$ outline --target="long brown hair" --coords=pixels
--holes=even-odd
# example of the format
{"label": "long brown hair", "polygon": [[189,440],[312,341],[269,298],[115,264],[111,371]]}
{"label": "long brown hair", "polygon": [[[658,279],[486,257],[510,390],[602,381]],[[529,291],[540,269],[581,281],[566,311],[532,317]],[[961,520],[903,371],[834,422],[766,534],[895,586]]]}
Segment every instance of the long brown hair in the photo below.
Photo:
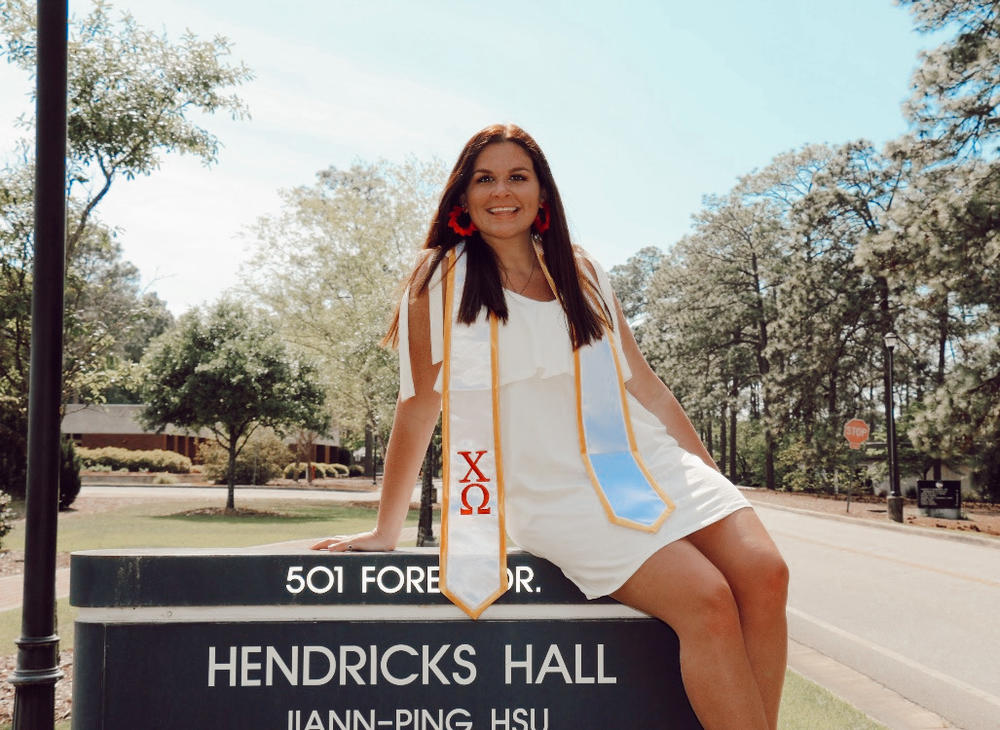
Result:
{"label": "long brown hair", "polygon": [[[477,232],[463,238],[448,226],[449,214],[468,187],[477,157],[490,143],[513,142],[521,146],[530,157],[550,211],[550,227],[541,237],[544,257],[569,323],[571,339],[574,349],[603,337],[605,322],[615,320],[606,313],[597,311],[584,293],[562,202],[548,163],[539,146],[529,134],[514,124],[490,125],[477,133],[466,143],[446,183],[436,212],[432,220],[423,248],[430,251],[430,266],[418,266],[409,277],[409,284],[414,294],[425,290],[434,271],[451,249],[464,239],[467,262],[466,279],[458,314],[459,322],[470,324],[475,322],[483,306],[502,321],[507,321],[508,311],[502,287],[498,262],[492,249]],[[398,345],[399,307],[382,344]]]}

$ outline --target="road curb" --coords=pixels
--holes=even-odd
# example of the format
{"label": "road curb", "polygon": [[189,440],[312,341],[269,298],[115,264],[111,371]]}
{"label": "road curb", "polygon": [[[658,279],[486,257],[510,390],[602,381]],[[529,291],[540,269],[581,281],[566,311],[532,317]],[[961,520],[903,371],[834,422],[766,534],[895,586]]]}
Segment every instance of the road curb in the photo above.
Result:
{"label": "road curb", "polygon": [[915,703],[870,677],[834,659],[806,644],[789,638],[788,668],[800,676],[822,687],[841,700],[853,706],[873,720],[890,728],[913,730],[923,730],[933,728],[955,727],[939,715]]}
{"label": "road curb", "polygon": [[902,531],[923,536],[968,543],[1000,550],[1000,538],[991,538],[975,535],[953,530],[928,528],[914,525],[899,524],[891,522],[879,522],[871,520],[806,509],[774,504],[765,501],[755,502],[748,497],[755,508],[758,506],[816,517],[830,519],[862,526],[889,530]]}

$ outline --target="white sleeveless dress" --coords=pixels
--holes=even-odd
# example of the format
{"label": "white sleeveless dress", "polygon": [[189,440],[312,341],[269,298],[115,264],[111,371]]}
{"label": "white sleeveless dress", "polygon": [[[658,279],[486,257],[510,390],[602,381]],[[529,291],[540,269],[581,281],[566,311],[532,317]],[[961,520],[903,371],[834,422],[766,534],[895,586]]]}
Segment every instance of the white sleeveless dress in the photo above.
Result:
{"label": "white sleeveless dress", "polygon": [[[677,507],[656,532],[650,533],[610,523],[581,460],[577,423],[574,368],[566,317],[558,301],[540,302],[505,289],[509,320],[499,328],[501,437],[505,483],[505,512],[508,537],[520,548],[554,563],[591,599],[616,591],[658,549],[751,505],[732,483],[697,457],[682,449],[654,415],[628,394],[629,409],[637,445],[647,468]],[[412,393],[408,362],[401,362],[402,398]],[[607,302],[614,302],[606,275],[596,264],[599,285]],[[626,382],[630,377],[617,332],[614,336]],[[437,340],[437,328],[432,317],[432,340]],[[432,342],[432,352],[441,349],[438,342]],[[437,308],[432,290],[431,308]]]}

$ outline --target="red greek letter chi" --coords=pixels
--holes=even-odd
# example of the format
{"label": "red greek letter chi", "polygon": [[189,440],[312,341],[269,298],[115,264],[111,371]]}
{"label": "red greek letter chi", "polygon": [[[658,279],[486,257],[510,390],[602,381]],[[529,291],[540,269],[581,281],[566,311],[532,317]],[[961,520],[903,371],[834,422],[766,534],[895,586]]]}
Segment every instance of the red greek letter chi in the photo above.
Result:
{"label": "red greek letter chi", "polygon": [[461,483],[467,483],[471,481],[469,475],[475,472],[478,481],[483,482],[491,480],[477,467],[479,460],[488,452],[485,450],[478,450],[474,460],[470,457],[471,451],[459,451],[458,453],[464,458],[468,465],[469,469],[463,478],[458,481]]}

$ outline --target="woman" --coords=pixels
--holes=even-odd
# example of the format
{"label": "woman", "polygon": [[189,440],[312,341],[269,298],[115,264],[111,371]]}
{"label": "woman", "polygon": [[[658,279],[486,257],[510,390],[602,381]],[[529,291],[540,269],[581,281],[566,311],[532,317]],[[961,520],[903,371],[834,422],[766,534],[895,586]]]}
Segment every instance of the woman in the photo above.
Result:
{"label": "woman", "polygon": [[[495,335],[496,409],[504,470],[506,530],[522,548],[554,562],[590,599],[604,594],[669,623],[680,639],[682,676],[692,706],[705,728],[775,728],[786,661],[786,566],[762,524],[737,489],[722,476],[674,396],[646,363],[600,268],[572,246],[559,194],[544,155],[531,137],[514,125],[495,125],[482,130],[467,143],[448,180],[425,244],[426,254],[414,272],[387,341],[401,340],[401,392],[386,456],[382,496],[376,525],[373,531],[321,540],[313,549],[383,551],[395,548],[424,453],[441,409],[441,318],[447,332],[474,332],[489,312],[500,325]],[[574,359],[602,344],[619,363],[611,378],[624,383],[622,410],[638,467],[657,493],[648,495],[663,514],[643,524],[613,516],[600,482],[597,454],[581,457],[581,448],[601,427],[584,425],[586,406],[577,407],[577,391],[588,394]],[[435,281],[446,273],[446,291],[455,269],[463,272],[465,285],[454,285],[454,308],[443,312]],[[466,450],[466,481],[479,477],[475,461]],[[483,495],[491,482],[483,476]]]}

